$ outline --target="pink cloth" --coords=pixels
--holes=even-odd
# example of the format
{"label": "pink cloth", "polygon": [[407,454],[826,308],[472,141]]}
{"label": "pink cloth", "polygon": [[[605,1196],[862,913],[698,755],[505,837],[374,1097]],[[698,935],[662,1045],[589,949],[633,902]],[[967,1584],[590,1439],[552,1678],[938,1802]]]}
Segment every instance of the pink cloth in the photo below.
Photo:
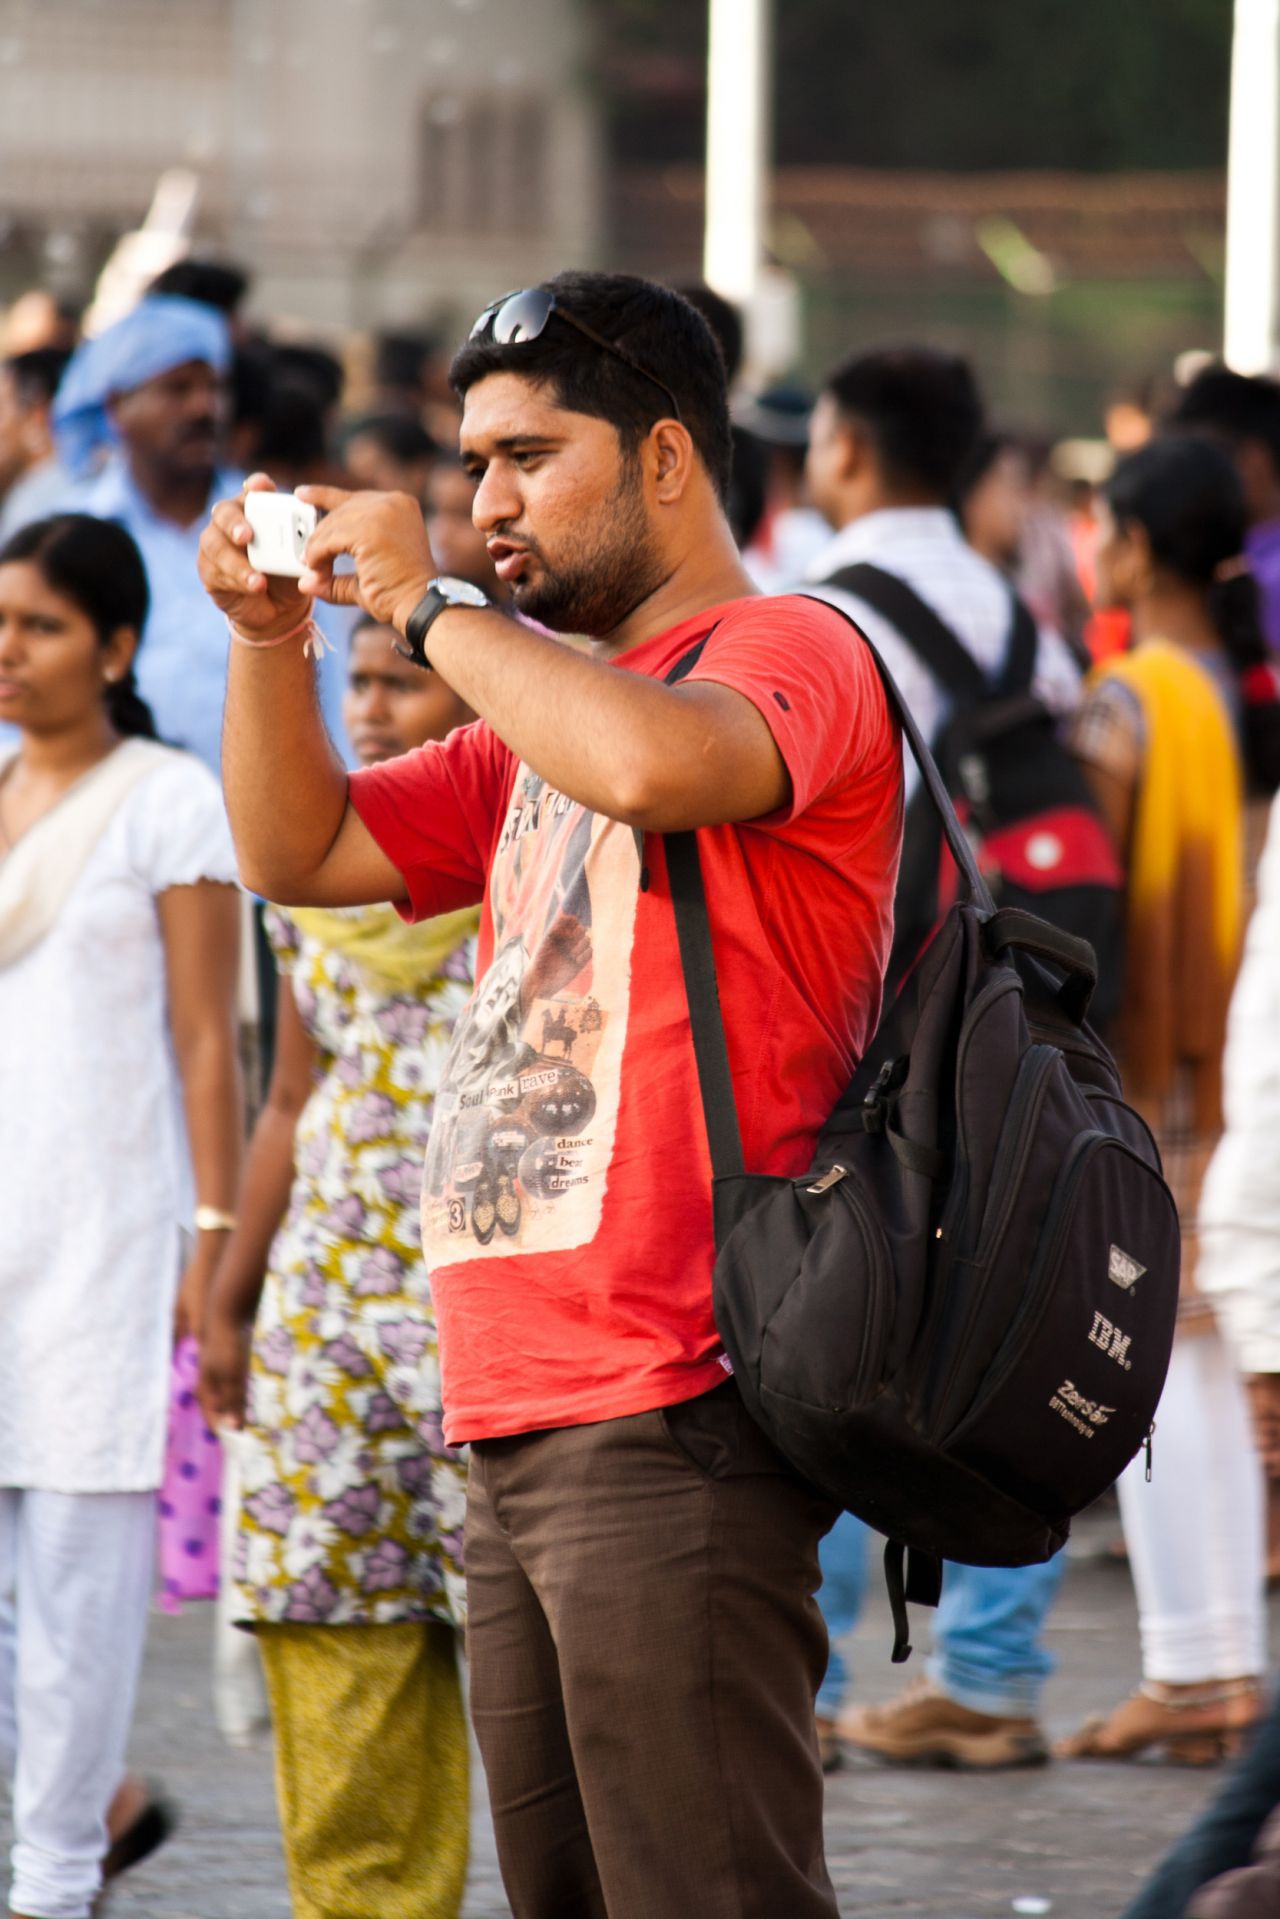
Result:
{"label": "pink cloth", "polygon": [[158,1540],[161,1582],[160,1607],[168,1613],[179,1613],[182,1601],[217,1597],[219,1518],[221,1506],[222,1451],[217,1437],[206,1425],[197,1400],[198,1350],[196,1339],[187,1336],[176,1346],[172,1364],[166,1472],[160,1494]]}

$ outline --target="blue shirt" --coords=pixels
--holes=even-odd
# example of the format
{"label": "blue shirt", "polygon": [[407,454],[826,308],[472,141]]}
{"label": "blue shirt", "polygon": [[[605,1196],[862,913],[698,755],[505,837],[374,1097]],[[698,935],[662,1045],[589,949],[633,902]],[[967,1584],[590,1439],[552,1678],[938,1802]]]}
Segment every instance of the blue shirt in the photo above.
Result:
{"label": "blue shirt", "polygon": [[[72,488],[61,504],[63,510],[84,512],[120,523],[140,547],[148,578],[152,602],[135,670],[140,692],[152,710],[161,739],[196,753],[217,776],[220,770],[220,741],[229,644],[225,620],[204,590],[197,572],[198,547],[207,517],[203,513],[187,528],[155,513],[132,480],[123,456],[117,454],[90,480]],[[345,684],[347,644],[353,616],[347,609],[317,607],[318,623],[335,648],[321,663],[319,677],[320,704],[328,729],[346,763],[353,763],[341,722],[341,700]],[[215,472],[208,504],[238,494],[243,480],[232,472]]]}

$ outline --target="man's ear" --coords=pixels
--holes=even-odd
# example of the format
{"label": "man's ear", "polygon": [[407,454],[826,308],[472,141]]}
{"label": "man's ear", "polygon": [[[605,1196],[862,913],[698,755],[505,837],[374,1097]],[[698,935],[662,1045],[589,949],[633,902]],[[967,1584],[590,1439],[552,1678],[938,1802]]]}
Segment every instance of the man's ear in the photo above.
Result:
{"label": "man's ear", "polygon": [[870,435],[854,420],[841,418],[835,430],[838,478],[843,481],[855,481],[865,476],[875,465],[875,447]]}
{"label": "man's ear", "polygon": [[647,459],[657,502],[662,505],[677,505],[686,492],[698,457],[690,434],[682,424],[672,419],[663,419],[651,429],[646,447]]}
{"label": "man's ear", "polygon": [[1242,486],[1252,517],[1265,517],[1269,515],[1280,475],[1270,450],[1262,441],[1246,439],[1239,442],[1232,450]]}

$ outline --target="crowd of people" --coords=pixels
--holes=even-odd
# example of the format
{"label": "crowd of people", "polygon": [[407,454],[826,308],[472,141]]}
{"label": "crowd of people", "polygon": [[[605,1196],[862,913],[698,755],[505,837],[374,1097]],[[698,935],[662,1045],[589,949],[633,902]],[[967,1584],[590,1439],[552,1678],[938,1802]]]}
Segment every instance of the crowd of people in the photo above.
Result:
{"label": "crowd of people", "polygon": [[[337,355],[249,325],[237,269],[185,260],[96,337],[69,339],[62,314],[0,362],[0,1141],[10,1184],[0,1281],[0,1745],[13,1785],[12,1919],[87,1919],[110,1882],[169,1838],[175,1811],[125,1767],[169,1475],[197,1477],[173,1456],[177,1341],[195,1341],[206,1444],[225,1453],[224,1490],[183,1533],[193,1561],[226,1540],[220,1605],[265,1673],[291,1900],[301,1919],[457,1919],[468,1866],[468,1720],[484,1758],[502,1873],[515,1919],[834,1919],[822,1844],[822,1775],[857,1750],[893,1766],[1044,1764],[1045,1628],[1064,1568],[947,1566],[926,1672],[885,1705],[860,1704],[845,1645],[863,1602],[869,1528],[800,1480],[746,1415],[711,1313],[711,1183],[663,836],[697,828],[743,1152],[750,1170],[794,1177],[942,909],[947,883],[864,633],[982,828],[953,729],[970,709],[1033,701],[1077,771],[1093,835],[1053,823],[983,853],[1045,904],[1088,884],[1115,912],[1097,1003],[1129,1098],[1156,1136],[1183,1234],[1178,1334],[1153,1439],[1117,1486],[1143,1653],[1131,1695],[1057,1744],[1058,1759],[1233,1764],[1221,1797],[1131,1906],[1126,1919],[1248,1919],[1280,1904],[1280,1715],[1267,1705],[1266,1580],[1280,1570],[1280,709],[1280,383],[1204,367],[1094,487],[1073,486],[1032,439],[993,428],[965,361],[913,343],[852,353],[819,387],[743,391],[738,316],[710,291],[575,272],[488,307],[446,371],[428,339],[387,337],[358,412]],[[274,484],[321,510],[301,580],[256,571],[243,499]]]}

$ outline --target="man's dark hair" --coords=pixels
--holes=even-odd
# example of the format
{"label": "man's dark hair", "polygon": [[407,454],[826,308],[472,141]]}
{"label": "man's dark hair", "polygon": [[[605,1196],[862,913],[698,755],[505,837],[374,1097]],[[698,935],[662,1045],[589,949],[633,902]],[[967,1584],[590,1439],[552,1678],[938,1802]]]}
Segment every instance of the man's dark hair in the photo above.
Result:
{"label": "man's dark hair", "polygon": [[1280,382],[1265,376],[1244,376],[1218,364],[1204,368],[1183,392],[1163,424],[1174,429],[1206,432],[1233,444],[1256,440],[1265,444],[1280,475]]}
{"label": "man's dark hair", "polygon": [[913,486],[933,494],[941,504],[950,500],[983,430],[983,404],[970,367],[962,358],[939,350],[911,345],[874,351],[849,358],[830,375],[824,385],[840,409],[866,433],[874,445],[886,480],[892,485]]}
{"label": "man's dark hair", "polygon": [[211,307],[229,318],[234,316],[249,288],[249,275],[245,270],[231,263],[192,258],[174,262],[150,282],[146,293],[181,296]]}
{"label": "man's dark hair", "polygon": [[230,375],[233,423],[238,426],[246,423],[260,421],[267,411],[275,369],[273,348],[263,336],[254,336],[237,345],[233,353]]}
{"label": "man's dark hair", "polygon": [[425,386],[424,375],[427,362],[438,349],[437,341],[428,333],[385,331],[375,336],[375,355],[373,377],[376,385],[421,394]]}
{"label": "man's dark hair", "polygon": [[309,384],[326,411],[340,403],[345,382],[345,371],[341,360],[333,352],[314,342],[289,341],[273,343],[274,366],[276,374]]}
{"label": "man's dark hair", "polygon": [[739,309],[731,302],[704,283],[696,282],[680,286],[676,290],[703,315],[715,336],[725,363],[726,380],[731,386],[740,371],[744,348],[744,327]]}
{"label": "man's dark hair", "polygon": [[261,416],[256,458],[265,467],[280,465],[304,470],[321,464],[327,455],[325,409],[321,396],[310,381],[288,374],[272,379],[265,409]]}
{"label": "man's dark hair", "polygon": [[512,372],[548,388],[559,406],[608,421],[617,430],[624,449],[634,452],[656,421],[672,413],[655,379],[671,390],[700,457],[722,502],[727,496],[731,463],[730,427],[724,362],[716,339],[705,319],[687,300],[670,289],[639,277],[574,271],[542,283],[559,304],[616,345],[655,377],[651,379],[597,346],[554,314],[536,340],[503,347],[485,338],[467,341],[452,362],[449,381],[460,398],[478,381],[494,372]]}
{"label": "man's dark hair", "polygon": [[736,543],[741,550],[750,545],[764,520],[768,508],[769,448],[747,429],[736,424],[732,428],[733,459],[730,486],[726,504],[726,514]]}
{"label": "man's dark hair", "polygon": [[11,356],[2,363],[10,375],[18,402],[23,408],[51,404],[70,357],[70,352],[58,348],[46,347]]}
{"label": "man's dark hair", "polygon": [[419,421],[411,415],[392,413],[380,413],[358,417],[347,426],[344,436],[347,445],[357,438],[370,439],[388,457],[403,464],[433,458],[438,450],[436,443]]}

